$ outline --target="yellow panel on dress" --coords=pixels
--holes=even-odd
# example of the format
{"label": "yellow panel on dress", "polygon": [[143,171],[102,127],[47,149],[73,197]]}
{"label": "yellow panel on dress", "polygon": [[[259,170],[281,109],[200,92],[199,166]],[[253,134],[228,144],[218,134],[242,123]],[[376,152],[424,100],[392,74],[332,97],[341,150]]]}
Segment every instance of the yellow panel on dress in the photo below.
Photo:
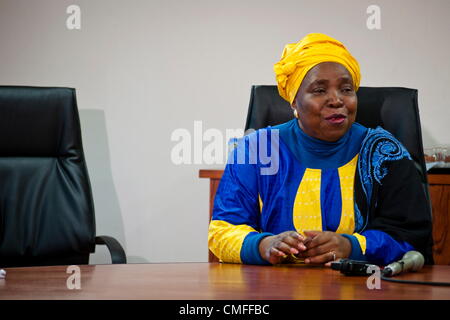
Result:
{"label": "yellow panel on dress", "polygon": [[293,221],[296,231],[303,235],[305,230],[315,230],[322,231],[321,203],[320,199],[321,183],[321,169],[313,169],[307,168],[305,171],[296,196],[293,209]]}
{"label": "yellow panel on dress", "polygon": [[341,193],[342,205],[341,218],[339,226],[335,233],[348,234],[352,234],[355,228],[354,205],[354,186],[355,174],[357,165],[358,155],[356,155],[350,162],[343,166],[338,168],[338,172],[339,176]]}
{"label": "yellow panel on dress", "polygon": [[209,225],[208,240],[208,247],[218,258],[224,262],[235,263],[242,263],[240,256],[242,245],[245,238],[250,232],[256,232],[255,229],[247,225],[234,225],[225,221],[219,220],[212,220]]}
{"label": "yellow panel on dress", "polygon": [[365,254],[366,250],[366,237],[358,233],[354,233],[353,236],[355,236],[359,243],[362,253],[363,254]]}

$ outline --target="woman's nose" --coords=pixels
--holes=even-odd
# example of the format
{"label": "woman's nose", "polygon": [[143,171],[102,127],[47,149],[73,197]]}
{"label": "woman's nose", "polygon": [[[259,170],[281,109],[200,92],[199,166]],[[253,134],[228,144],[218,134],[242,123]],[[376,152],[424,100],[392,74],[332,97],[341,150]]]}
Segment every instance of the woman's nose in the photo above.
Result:
{"label": "woman's nose", "polygon": [[342,96],[341,96],[340,92],[331,90],[330,89],[327,104],[328,102],[328,106],[336,108],[341,107],[343,104]]}

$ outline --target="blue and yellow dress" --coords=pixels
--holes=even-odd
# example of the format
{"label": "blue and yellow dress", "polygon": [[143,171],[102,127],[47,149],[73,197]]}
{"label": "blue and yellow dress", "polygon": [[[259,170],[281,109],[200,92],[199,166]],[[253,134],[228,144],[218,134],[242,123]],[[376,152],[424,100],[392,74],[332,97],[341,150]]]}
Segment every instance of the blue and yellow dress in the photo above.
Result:
{"label": "blue and yellow dress", "polygon": [[259,242],[266,236],[292,230],[302,233],[307,230],[316,230],[337,232],[350,240],[352,247],[350,258],[385,265],[399,258],[406,252],[413,249],[421,251],[429,262],[431,249],[431,219],[425,194],[417,171],[409,154],[399,141],[382,128],[368,129],[356,122],[338,142],[325,142],[306,135],[299,126],[296,118],[282,125],[261,129],[240,139],[235,149],[230,153],[228,162],[215,197],[212,220],[210,224],[208,242],[210,250],[223,262],[254,264],[268,264],[259,254]]}

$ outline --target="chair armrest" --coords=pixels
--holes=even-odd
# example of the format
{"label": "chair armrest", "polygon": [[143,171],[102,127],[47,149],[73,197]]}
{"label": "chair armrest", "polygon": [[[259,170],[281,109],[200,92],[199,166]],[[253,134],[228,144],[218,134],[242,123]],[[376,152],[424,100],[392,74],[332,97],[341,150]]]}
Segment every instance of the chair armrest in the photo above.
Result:
{"label": "chair armrest", "polygon": [[95,239],[95,244],[98,245],[106,245],[110,253],[111,257],[112,264],[126,264],[127,262],[125,253],[122,247],[118,241],[114,238],[109,236],[97,236]]}

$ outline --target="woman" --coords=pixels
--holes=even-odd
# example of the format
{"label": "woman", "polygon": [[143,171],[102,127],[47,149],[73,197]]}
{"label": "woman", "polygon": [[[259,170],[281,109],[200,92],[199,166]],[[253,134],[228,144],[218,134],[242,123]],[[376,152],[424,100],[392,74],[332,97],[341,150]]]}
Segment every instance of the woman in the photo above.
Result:
{"label": "woman", "polygon": [[[307,263],[328,264],[341,258],[350,258],[385,265],[400,258],[406,251],[419,250],[431,263],[431,219],[424,191],[417,171],[407,151],[396,138],[382,128],[369,129],[355,122],[357,107],[357,92],[360,81],[360,71],[358,63],[340,42],[323,34],[309,34],[298,43],[285,46],[281,60],[274,66],[280,95],[291,104],[295,119],[284,124],[259,130],[243,138],[231,155],[217,192],[209,234],[209,248],[221,261],[252,264],[276,264],[298,258]],[[278,157],[278,170],[272,174],[263,174],[262,169],[268,165],[260,159],[258,149],[265,147]],[[244,153],[246,161],[235,160]]]}

